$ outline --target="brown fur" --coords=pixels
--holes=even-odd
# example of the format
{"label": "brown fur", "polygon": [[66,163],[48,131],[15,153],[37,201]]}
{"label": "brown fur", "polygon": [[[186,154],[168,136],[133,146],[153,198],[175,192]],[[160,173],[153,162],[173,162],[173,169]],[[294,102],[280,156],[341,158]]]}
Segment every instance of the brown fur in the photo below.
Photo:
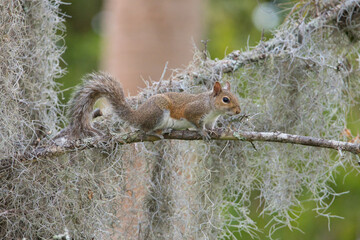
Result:
{"label": "brown fur", "polygon": [[[217,115],[228,114],[236,114],[240,113],[239,103],[236,97],[229,91],[230,85],[227,83],[227,89],[222,89],[220,83],[216,82],[212,91],[196,94],[171,92],[152,96],[136,110],[133,110],[127,103],[120,83],[115,80],[107,73],[100,72],[90,74],[85,77],[82,85],[77,88],[70,103],[69,113],[70,123],[65,132],[73,138],[80,138],[88,136],[101,135],[101,133],[91,125],[91,119],[94,103],[101,97],[106,97],[112,106],[114,111],[120,118],[141,129],[147,132],[161,129],[159,126],[166,128],[172,126],[161,125],[166,117],[166,110],[170,113],[171,119],[178,120],[185,119],[199,129],[203,129],[206,116],[214,111]],[[221,100],[226,96],[232,101],[225,103]]]}

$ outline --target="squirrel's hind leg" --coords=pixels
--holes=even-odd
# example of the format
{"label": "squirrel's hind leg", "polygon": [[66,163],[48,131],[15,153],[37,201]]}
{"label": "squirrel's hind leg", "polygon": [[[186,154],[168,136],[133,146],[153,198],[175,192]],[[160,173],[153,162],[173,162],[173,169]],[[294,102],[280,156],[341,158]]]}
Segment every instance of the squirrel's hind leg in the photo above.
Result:
{"label": "squirrel's hind leg", "polygon": [[162,133],[163,135],[162,130],[156,130],[154,131],[146,132],[147,135],[154,136],[160,138],[162,140],[164,139],[164,135],[163,137]]}

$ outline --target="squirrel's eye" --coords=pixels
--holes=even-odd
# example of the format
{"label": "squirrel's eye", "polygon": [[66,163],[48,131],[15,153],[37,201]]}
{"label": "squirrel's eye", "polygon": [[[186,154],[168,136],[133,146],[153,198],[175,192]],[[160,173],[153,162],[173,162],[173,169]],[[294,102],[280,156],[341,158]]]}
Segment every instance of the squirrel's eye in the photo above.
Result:
{"label": "squirrel's eye", "polygon": [[231,100],[227,97],[223,97],[223,99],[222,99],[224,103],[229,103],[230,101]]}

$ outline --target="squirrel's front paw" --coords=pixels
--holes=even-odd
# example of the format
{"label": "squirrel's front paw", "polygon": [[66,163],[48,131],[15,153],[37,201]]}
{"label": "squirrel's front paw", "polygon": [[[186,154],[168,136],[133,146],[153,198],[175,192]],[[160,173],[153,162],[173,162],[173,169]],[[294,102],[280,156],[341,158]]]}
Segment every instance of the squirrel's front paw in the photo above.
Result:
{"label": "squirrel's front paw", "polygon": [[211,140],[211,137],[207,131],[208,130],[203,129],[199,131],[199,132],[202,137],[204,141],[207,141]]}
{"label": "squirrel's front paw", "polygon": [[162,134],[172,134],[170,133],[174,130],[171,128],[165,128],[167,129],[163,129],[161,133]]}

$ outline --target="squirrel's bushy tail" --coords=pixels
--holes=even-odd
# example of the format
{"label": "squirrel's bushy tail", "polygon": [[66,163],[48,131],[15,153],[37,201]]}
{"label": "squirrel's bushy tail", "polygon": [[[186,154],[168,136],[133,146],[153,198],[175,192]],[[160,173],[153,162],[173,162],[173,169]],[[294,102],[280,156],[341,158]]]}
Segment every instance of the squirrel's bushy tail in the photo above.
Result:
{"label": "squirrel's bushy tail", "polygon": [[105,97],[110,103],[119,117],[125,120],[133,115],[133,111],[130,106],[126,103],[124,93],[120,83],[115,80],[111,75],[103,72],[98,72],[96,73],[88,74],[83,79],[83,84],[76,89],[69,105],[69,111],[68,113],[70,122],[68,132],[73,138],[80,138],[88,136],[92,136],[96,134],[100,134],[100,132],[93,128],[91,124],[93,107],[96,101],[101,97]]}

